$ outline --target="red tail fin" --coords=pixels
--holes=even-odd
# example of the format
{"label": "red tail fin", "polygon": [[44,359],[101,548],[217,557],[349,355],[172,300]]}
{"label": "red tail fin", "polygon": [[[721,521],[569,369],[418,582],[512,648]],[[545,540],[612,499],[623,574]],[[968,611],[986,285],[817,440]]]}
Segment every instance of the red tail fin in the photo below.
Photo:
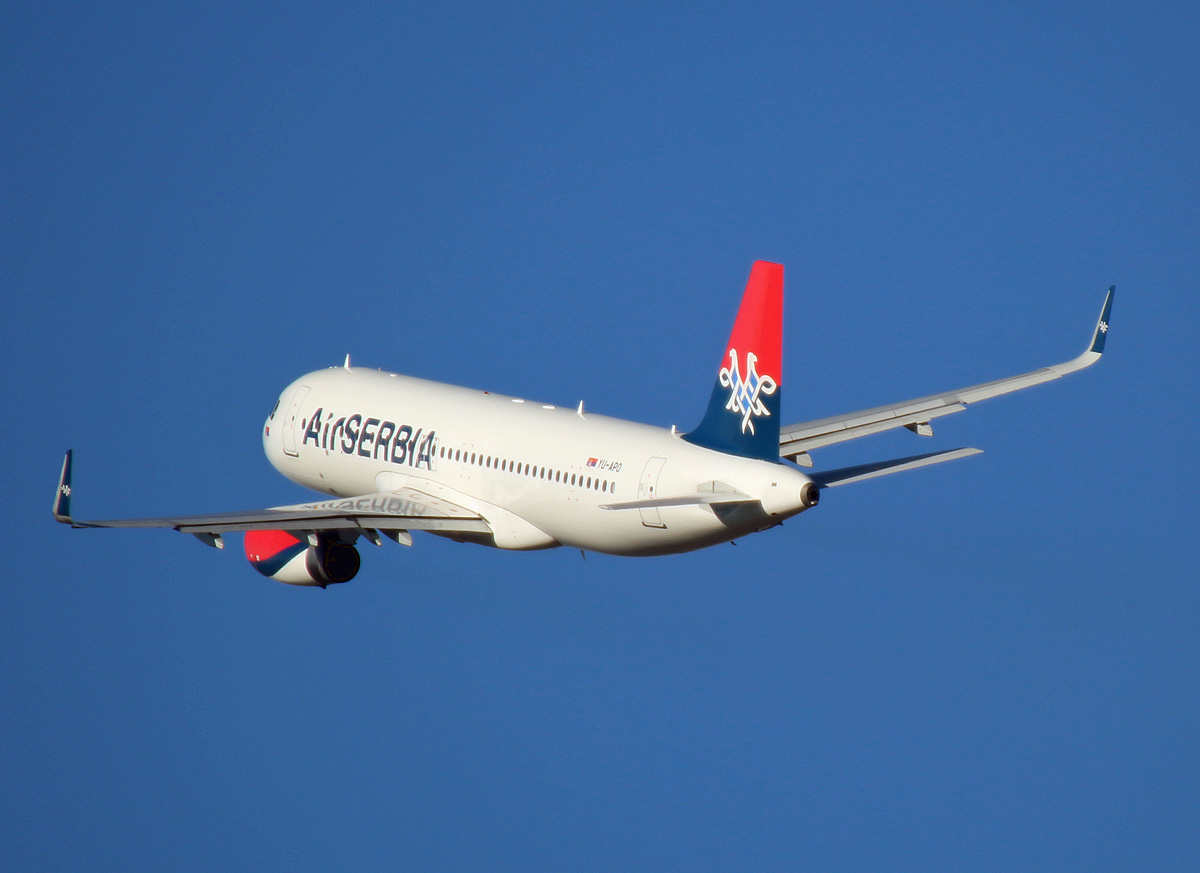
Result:
{"label": "red tail fin", "polygon": [[758,260],[753,265],[706,413],[700,425],[684,438],[698,445],[733,454],[768,460],[779,460],[779,413],[781,390],[783,265]]}

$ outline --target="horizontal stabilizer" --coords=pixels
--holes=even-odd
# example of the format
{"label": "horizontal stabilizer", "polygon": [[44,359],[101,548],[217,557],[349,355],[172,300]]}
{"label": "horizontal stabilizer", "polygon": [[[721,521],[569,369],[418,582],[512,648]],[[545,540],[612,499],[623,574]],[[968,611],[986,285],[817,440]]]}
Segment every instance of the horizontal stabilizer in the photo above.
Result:
{"label": "horizontal stabilizer", "polygon": [[982,453],[981,449],[966,447],[855,466],[806,474],[814,483],[823,488],[852,483]]}
{"label": "horizontal stabilizer", "polygon": [[737,503],[756,502],[756,499],[740,492],[723,492],[695,494],[681,497],[648,499],[600,506],[603,510],[645,509],[696,505],[727,504]]}

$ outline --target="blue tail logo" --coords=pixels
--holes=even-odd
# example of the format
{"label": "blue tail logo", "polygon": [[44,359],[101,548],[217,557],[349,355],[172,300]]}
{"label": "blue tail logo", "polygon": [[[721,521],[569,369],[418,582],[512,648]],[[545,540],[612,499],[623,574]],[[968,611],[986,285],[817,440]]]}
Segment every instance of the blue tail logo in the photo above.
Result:
{"label": "blue tail logo", "polygon": [[783,265],[758,260],[754,263],[704,418],[695,430],[685,435],[684,439],[696,445],[739,456],[774,461],[779,460],[783,278]]}
{"label": "blue tail logo", "polygon": [[759,395],[773,395],[779,386],[771,376],[761,376],[756,372],[757,354],[747,353],[747,377],[743,380],[739,373],[737,349],[729,349],[730,366],[721,368],[719,375],[721,387],[731,389],[725,408],[742,415],[741,430],[743,434],[748,430],[751,435],[755,435],[755,427],[752,417],[769,416],[770,412]]}

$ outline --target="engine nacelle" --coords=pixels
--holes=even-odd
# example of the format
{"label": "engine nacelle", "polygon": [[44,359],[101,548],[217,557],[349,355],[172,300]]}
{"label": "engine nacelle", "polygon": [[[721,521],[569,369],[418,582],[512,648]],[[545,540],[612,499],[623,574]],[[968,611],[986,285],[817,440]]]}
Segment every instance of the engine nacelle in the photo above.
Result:
{"label": "engine nacelle", "polygon": [[271,530],[253,530],[244,532],[244,548],[246,557],[258,572],[277,581],[292,585],[325,587],[330,584],[347,582],[355,576],[360,566],[360,557],[354,546],[317,535],[315,546],[287,531]]}

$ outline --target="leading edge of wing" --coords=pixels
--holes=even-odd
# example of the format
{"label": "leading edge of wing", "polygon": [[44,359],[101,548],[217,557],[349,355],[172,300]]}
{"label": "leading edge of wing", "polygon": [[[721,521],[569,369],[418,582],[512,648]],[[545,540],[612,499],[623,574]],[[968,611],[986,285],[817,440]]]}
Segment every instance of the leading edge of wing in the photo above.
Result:
{"label": "leading edge of wing", "polygon": [[961,411],[970,403],[1009,393],[1056,379],[1094,364],[1102,355],[1108,331],[1115,286],[1110,285],[1088,345],[1084,352],[1069,361],[1003,379],[983,383],[965,388],[842,415],[809,421],[781,428],[780,457],[794,458],[812,449],[900,427],[915,427],[928,424],[931,419]]}
{"label": "leading edge of wing", "polygon": [[53,507],[54,520],[78,528],[171,528],[185,533],[214,535],[246,530],[318,530],[351,529],[415,530],[488,533],[491,529],[479,515],[453,503],[410,488],[387,492],[248,511],[135,519],[77,520],[70,515],[72,452],[67,451]]}

